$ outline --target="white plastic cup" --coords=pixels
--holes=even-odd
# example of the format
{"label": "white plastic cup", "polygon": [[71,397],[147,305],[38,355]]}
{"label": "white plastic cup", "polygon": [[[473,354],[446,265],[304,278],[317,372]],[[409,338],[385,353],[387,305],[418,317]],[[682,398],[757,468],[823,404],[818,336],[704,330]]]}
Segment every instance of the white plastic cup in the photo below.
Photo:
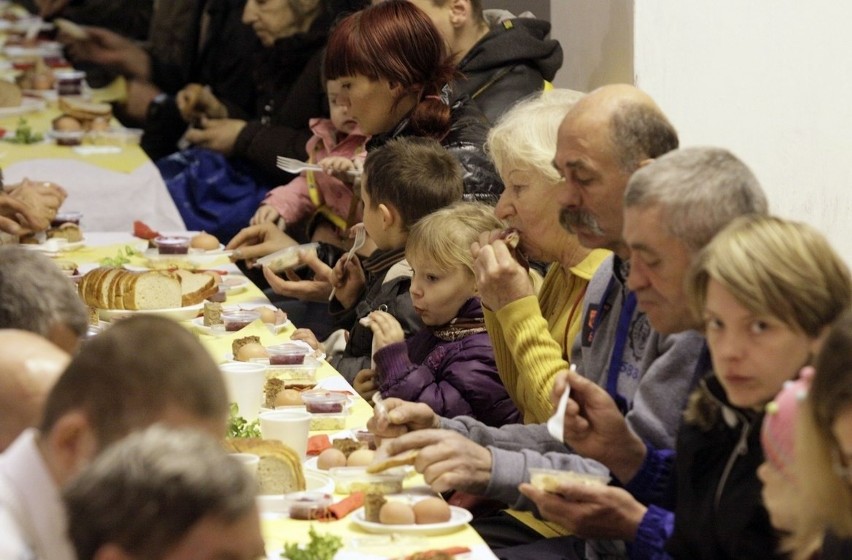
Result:
{"label": "white plastic cup", "polygon": [[239,415],[250,421],[257,419],[263,402],[263,390],[265,382],[266,365],[259,363],[237,362],[229,362],[220,365],[220,369],[225,379],[230,402],[234,402],[239,406]]}
{"label": "white plastic cup", "polygon": [[258,455],[247,453],[232,453],[229,455],[240,463],[253,478],[257,475],[260,458]]}
{"label": "white plastic cup", "polygon": [[275,410],[266,412],[260,413],[260,428],[263,438],[278,440],[293,449],[300,457],[305,458],[307,451],[307,443],[312,414],[298,410]]}

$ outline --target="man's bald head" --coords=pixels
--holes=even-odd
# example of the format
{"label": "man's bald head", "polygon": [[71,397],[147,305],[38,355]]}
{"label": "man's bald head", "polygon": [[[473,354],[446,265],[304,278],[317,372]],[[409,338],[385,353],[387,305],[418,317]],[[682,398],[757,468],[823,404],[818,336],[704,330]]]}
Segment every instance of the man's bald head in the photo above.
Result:
{"label": "man's bald head", "polygon": [[559,128],[554,164],[566,181],[566,187],[559,199],[561,224],[577,235],[582,244],[590,248],[608,248],[626,255],[621,235],[623,220],[623,197],[630,175],[646,160],[652,159],[678,147],[678,138],[676,132],[650,96],[633,86],[619,84],[602,87],[581,98],[567,114]]}
{"label": "man's bald head", "polygon": [[12,329],[0,329],[0,451],[4,450],[26,428],[38,425],[46,396],[70,360],[70,356],[57,346],[32,332]]}

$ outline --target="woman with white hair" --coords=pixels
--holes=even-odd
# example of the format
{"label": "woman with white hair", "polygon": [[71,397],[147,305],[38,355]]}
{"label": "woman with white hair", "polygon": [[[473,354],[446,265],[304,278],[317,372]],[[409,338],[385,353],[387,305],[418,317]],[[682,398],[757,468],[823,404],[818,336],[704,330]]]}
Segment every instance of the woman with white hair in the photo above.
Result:
{"label": "woman with white hair", "polygon": [[547,272],[537,293],[528,273],[506,250],[502,241],[497,241],[500,232],[485,233],[474,246],[475,268],[488,331],[491,337],[500,376],[506,388],[523,415],[525,423],[544,423],[553,411],[549,396],[556,372],[568,368],[571,346],[580,329],[583,297],[591,277],[609,252],[582,248],[575,235],[560,226],[558,206],[554,202],[563,180],[553,165],[559,124],[581,94],[572,90],[549,90],[521,102],[507,112],[489,133],[486,147],[506,186],[495,209],[495,214],[515,229],[519,236],[518,249],[531,260],[547,263]]}

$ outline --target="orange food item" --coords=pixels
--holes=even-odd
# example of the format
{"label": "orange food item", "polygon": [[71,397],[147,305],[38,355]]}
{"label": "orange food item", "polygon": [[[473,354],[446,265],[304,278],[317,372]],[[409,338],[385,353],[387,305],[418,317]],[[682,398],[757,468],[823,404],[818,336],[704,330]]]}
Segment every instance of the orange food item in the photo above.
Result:
{"label": "orange food item", "polygon": [[333,447],[327,434],[316,434],[308,438],[307,455],[310,456],[314,456],[319,455],[323,450]]}

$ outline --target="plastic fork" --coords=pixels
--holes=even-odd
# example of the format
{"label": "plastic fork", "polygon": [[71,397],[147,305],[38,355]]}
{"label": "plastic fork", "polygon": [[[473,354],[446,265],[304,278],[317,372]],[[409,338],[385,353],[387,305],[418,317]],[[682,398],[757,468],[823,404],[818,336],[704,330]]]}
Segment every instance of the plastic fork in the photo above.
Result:
{"label": "plastic fork", "polygon": [[[355,232],[355,238],[352,246],[348,253],[342,258],[345,258],[344,266],[344,270],[347,265],[356,252],[363,247],[366,242],[366,230],[362,222],[352,227]],[[332,301],[336,292],[336,287],[333,287],[328,301]]]}
{"label": "plastic fork", "polygon": [[[294,174],[298,174],[304,171],[311,171],[324,172],[324,169],[320,165],[303,162],[299,160],[282,156],[276,156],[276,167],[288,173]],[[353,169],[346,174],[352,178],[356,178],[361,174]]]}

